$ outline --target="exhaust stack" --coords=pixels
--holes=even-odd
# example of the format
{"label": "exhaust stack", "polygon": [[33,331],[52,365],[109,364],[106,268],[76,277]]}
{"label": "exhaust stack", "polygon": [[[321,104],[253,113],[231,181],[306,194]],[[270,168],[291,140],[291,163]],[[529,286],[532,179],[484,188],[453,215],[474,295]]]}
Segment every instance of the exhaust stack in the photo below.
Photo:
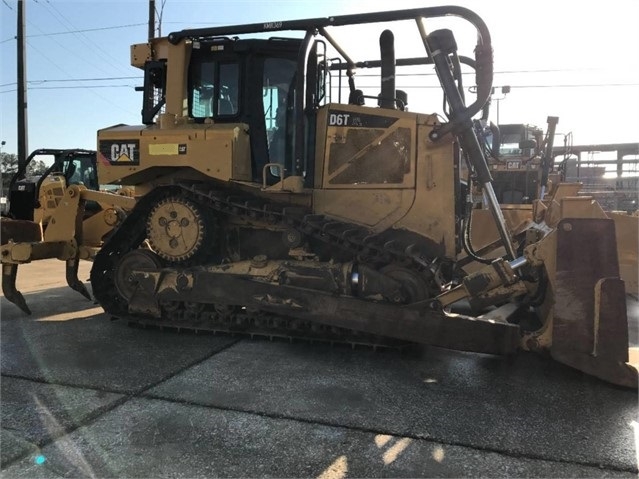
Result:
{"label": "exhaust stack", "polygon": [[381,108],[394,109],[396,108],[395,68],[396,64],[395,60],[394,37],[393,32],[387,29],[383,31],[380,37],[381,65],[381,91],[378,104]]}

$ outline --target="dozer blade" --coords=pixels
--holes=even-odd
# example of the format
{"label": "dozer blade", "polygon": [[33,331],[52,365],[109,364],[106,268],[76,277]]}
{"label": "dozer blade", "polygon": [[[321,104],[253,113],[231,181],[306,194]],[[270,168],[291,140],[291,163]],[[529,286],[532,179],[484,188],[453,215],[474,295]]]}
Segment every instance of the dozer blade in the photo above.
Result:
{"label": "dozer blade", "polygon": [[18,264],[2,264],[2,287],[3,293],[6,299],[19,307],[24,312],[30,316],[31,312],[22,294],[16,288],[16,277],[18,268]]}
{"label": "dozer blade", "polygon": [[91,296],[86,288],[82,282],[78,279],[78,275],[79,259],[74,258],[66,260],[66,276],[67,284],[73,289],[81,294],[88,299],[91,300]]}
{"label": "dozer blade", "polygon": [[558,224],[557,237],[555,297],[552,345],[550,349],[551,356],[558,361],[614,384],[637,388],[638,371],[628,364],[628,323],[626,309],[624,282],[620,280],[614,224],[610,219],[564,219]]}

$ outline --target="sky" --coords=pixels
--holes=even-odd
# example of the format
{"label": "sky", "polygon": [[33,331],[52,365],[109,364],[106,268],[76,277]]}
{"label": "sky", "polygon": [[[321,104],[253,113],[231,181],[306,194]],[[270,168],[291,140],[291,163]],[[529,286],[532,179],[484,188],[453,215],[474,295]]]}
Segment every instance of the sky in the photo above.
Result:
{"label": "sky", "polygon": [[[454,4],[470,8],[483,18],[492,35],[496,92],[490,119],[496,123],[499,104],[499,123],[526,123],[544,127],[548,116],[559,116],[558,134],[571,133],[574,145],[639,142],[639,29],[635,26],[639,15],[639,0],[609,0],[605,2],[576,2],[572,0],[500,0],[435,2],[431,1],[291,0],[211,0],[205,1],[165,0],[161,25],[162,35],[185,28],[249,23],[319,17],[374,11]],[[142,72],[130,66],[129,49],[131,44],[146,42],[149,3],[145,0],[25,0],[26,11],[28,102],[28,151],[38,148],[96,148],[97,130],[117,124],[140,124],[142,95],[133,88],[142,85]],[[17,0],[0,0],[0,140],[6,142],[1,152],[17,153],[16,46]],[[414,112],[441,113],[441,93],[435,89],[420,89],[409,93],[409,106]],[[356,57],[379,58],[378,46],[352,35],[344,37],[343,46]],[[461,53],[472,57],[471,31],[453,19],[441,22],[441,26],[451,28],[457,37]],[[423,46],[408,36],[404,42],[401,27],[396,33],[397,57],[423,55]],[[411,78],[412,83],[435,85],[433,78]],[[511,86],[509,94],[500,94],[500,86]],[[439,22],[426,22],[430,30],[440,27]],[[365,75],[357,79],[366,86]],[[155,0],[159,10],[163,0]],[[466,86],[473,84],[469,75]]]}

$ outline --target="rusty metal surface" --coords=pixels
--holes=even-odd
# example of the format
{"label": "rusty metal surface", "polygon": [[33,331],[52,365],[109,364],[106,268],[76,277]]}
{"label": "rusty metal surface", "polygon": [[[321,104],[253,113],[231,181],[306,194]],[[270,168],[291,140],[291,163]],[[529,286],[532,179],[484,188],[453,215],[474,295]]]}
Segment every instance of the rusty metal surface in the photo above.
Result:
{"label": "rusty metal surface", "polygon": [[626,364],[628,349],[627,321],[623,283],[619,278],[619,272],[614,225],[611,219],[572,219],[563,219],[558,225],[553,336],[551,351],[553,358],[583,371],[614,383],[633,387],[637,386],[637,372]]}
{"label": "rusty metal surface", "polygon": [[560,221],[557,231],[555,321],[553,336],[553,347],[573,349],[587,354],[591,352],[594,338],[594,288],[600,278],[618,277],[618,265],[613,222],[609,220],[577,219],[568,219]]}
{"label": "rusty metal surface", "polygon": [[22,294],[16,287],[16,278],[18,266],[17,264],[2,264],[2,291],[6,299],[18,306],[25,314],[32,314]]}
{"label": "rusty metal surface", "polygon": [[617,243],[617,248],[620,265],[620,274],[625,283],[626,292],[639,297],[639,217],[636,213],[632,215],[618,212],[608,212],[607,214],[615,223]]}

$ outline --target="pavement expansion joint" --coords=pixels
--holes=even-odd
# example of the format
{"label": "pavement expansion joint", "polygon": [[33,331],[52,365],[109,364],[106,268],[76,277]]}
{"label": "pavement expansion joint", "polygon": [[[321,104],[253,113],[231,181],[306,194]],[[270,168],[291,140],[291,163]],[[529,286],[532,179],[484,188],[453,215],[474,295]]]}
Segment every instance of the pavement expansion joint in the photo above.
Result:
{"label": "pavement expansion joint", "polygon": [[433,437],[401,431],[384,430],[341,424],[329,421],[316,420],[254,410],[204,404],[192,401],[169,398],[152,394],[144,394],[139,397],[146,399],[167,402],[228,412],[242,413],[268,419],[285,420],[307,424],[317,425],[365,433],[397,436],[441,445],[461,447],[481,452],[494,453],[517,459],[538,460],[561,464],[574,465],[598,468],[604,470],[635,473],[639,473],[639,467],[631,468],[625,468],[612,465],[603,465],[597,462],[564,460],[546,456],[542,454],[523,453],[495,448],[485,447],[465,443],[461,441],[449,441]]}
{"label": "pavement expansion joint", "polygon": [[22,375],[9,373],[2,373],[0,376],[3,378],[15,379],[22,380],[45,385],[56,386],[79,389],[90,391],[99,391],[97,392],[116,394],[126,396],[128,395],[120,390],[111,389],[102,387],[94,387],[82,385],[68,383],[60,381],[51,381],[39,378],[34,378]]}
{"label": "pavement expansion joint", "polygon": [[[89,414],[82,420],[72,426],[64,428],[60,433],[39,442],[35,445],[39,448],[43,448],[67,436],[80,428],[88,426],[105,414],[113,411],[132,399],[143,397],[144,393],[153,388],[179,374],[205,361],[237,344],[242,339],[238,338],[202,358],[192,362],[145,387],[132,393],[124,393],[103,388],[80,386],[58,382],[51,382],[38,378],[30,378],[19,375],[1,373],[1,377],[24,380],[47,385],[74,388],[109,393],[119,394],[123,396],[105,407],[99,408]],[[3,469],[7,468],[28,456],[31,452],[25,452],[4,465]]]}
{"label": "pavement expansion joint", "polygon": [[162,378],[133,393],[126,395],[132,398],[142,395],[147,391],[167,381],[191,368],[196,366],[229,349],[238,343],[243,339],[238,338],[219,348],[202,358],[200,358],[187,364],[181,368],[168,374]]}

